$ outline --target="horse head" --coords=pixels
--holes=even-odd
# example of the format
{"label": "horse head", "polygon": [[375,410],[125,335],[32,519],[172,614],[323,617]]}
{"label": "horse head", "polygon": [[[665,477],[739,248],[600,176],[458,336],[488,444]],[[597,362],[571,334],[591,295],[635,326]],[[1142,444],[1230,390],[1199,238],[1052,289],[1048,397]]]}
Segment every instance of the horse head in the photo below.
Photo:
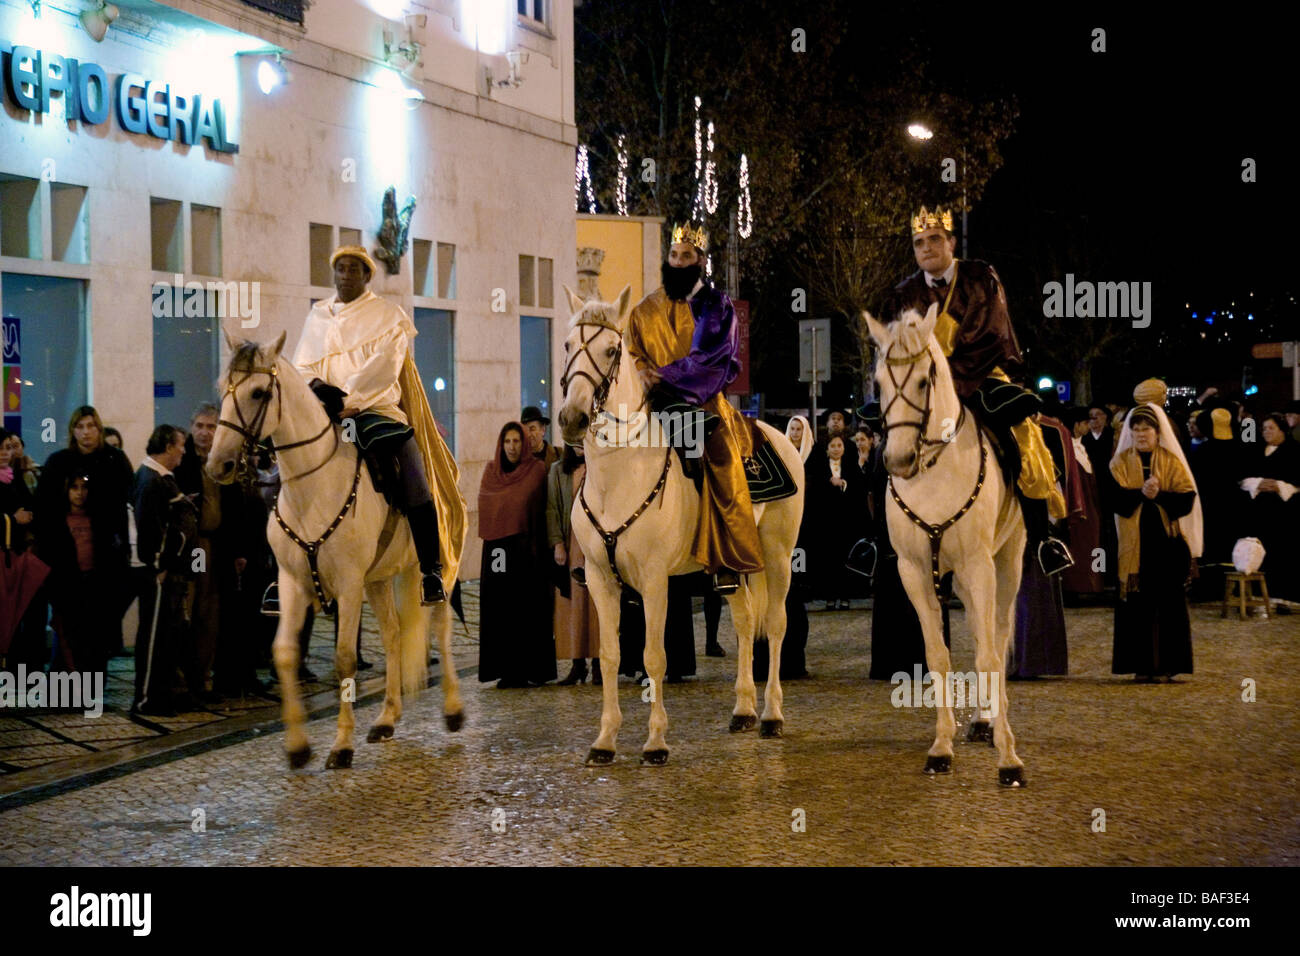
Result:
{"label": "horse head", "polygon": [[936,386],[946,381],[951,389],[951,380],[933,334],[938,315],[938,304],[932,304],[924,316],[913,309],[907,309],[894,321],[882,324],[867,312],[863,313],[872,338],[877,347],[875,379],[881,404],[882,429],[886,437],[883,453],[883,462],[890,475],[903,479],[914,477],[922,468],[924,446],[937,443],[927,437],[936,400]]}
{"label": "horse head", "polygon": [[616,384],[623,351],[623,338],[631,310],[631,288],[628,284],[613,303],[596,300],[585,301],[568,287],[564,287],[572,311],[565,343],[565,369],[562,378],[563,402],[557,418],[565,441],[571,444],[580,444],[594,417],[603,407],[612,387]]}
{"label": "horse head", "polygon": [[277,430],[282,414],[281,388],[277,364],[286,339],[284,332],[268,347],[252,341],[237,342],[223,330],[232,358],[218,383],[221,394],[220,418],[206,466],[209,476],[221,483],[230,483],[235,478],[240,460],[252,452],[253,446]]}

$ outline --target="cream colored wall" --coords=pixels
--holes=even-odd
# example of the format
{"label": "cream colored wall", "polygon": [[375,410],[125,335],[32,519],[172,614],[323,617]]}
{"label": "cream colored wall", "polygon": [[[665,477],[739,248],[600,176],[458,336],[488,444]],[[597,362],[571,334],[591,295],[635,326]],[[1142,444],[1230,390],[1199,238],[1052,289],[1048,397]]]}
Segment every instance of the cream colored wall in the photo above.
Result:
{"label": "cream colored wall", "polygon": [[615,298],[626,284],[632,286],[632,302],[637,302],[660,285],[661,227],[663,220],[658,217],[632,217],[580,214],[577,218],[577,248],[594,247],[605,251],[599,276],[599,290],[606,300]]}

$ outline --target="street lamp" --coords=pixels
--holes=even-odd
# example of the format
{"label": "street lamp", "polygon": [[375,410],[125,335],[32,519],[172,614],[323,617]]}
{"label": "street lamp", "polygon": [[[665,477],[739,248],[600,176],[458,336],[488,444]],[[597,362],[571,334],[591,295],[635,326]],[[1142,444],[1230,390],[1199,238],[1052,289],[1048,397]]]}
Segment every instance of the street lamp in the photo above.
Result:
{"label": "street lamp", "polygon": [[[962,182],[962,259],[968,259],[968,217],[966,183],[966,157],[964,144],[961,147],[962,165],[960,174]],[[922,123],[912,123],[907,128],[908,134],[919,141],[926,142],[934,137],[934,132]]]}

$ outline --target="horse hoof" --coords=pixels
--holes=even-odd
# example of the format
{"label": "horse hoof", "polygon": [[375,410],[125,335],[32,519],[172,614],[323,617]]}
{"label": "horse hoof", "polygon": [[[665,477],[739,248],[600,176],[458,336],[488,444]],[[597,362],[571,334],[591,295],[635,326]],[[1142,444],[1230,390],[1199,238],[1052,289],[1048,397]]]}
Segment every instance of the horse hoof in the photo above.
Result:
{"label": "horse hoof", "polygon": [[729,725],[729,731],[733,733],[746,731],[754,728],[757,723],[757,718],[752,715],[733,715]]}
{"label": "horse hoof", "polygon": [[615,755],[615,751],[596,748],[591,748],[586,759],[586,765],[590,766],[599,765],[607,765],[613,763]]}
{"label": "horse hoof", "polygon": [[991,724],[986,721],[973,721],[969,726],[966,740],[970,742],[987,741],[992,744],[993,742],[993,732]]}
{"label": "horse hoof", "polygon": [[667,764],[669,753],[668,749],[656,749],[643,752],[640,759],[641,765],[646,765],[661,766]]}
{"label": "horse hoof", "polygon": [[394,733],[394,727],[391,725],[375,725],[367,732],[367,743],[373,743],[391,739]]}
{"label": "horse hoof", "polygon": [[760,736],[764,738],[779,738],[783,736],[783,720],[763,720],[761,723]]}
{"label": "horse hoof", "polygon": [[924,774],[931,775],[947,774],[951,773],[951,766],[952,758],[949,756],[928,756],[924,770]]}
{"label": "horse hoof", "polygon": [[300,769],[306,766],[313,754],[309,745],[304,745],[301,749],[288,751],[288,758],[291,769]]}
{"label": "horse hoof", "polygon": [[460,712],[445,714],[445,722],[448,731],[454,733],[460,730],[464,723],[465,718],[463,711]]}
{"label": "horse hoof", "polygon": [[1001,786],[1009,788],[1024,788],[1026,785],[1022,767],[1009,767],[1007,768],[1000,768],[998,772],[998,781]]}
{"label": "horse hoof", "polygon": [[352,765],[354,751],[350,748],[331,752],[327,758],[325,765],[325,769],[349,769]]}

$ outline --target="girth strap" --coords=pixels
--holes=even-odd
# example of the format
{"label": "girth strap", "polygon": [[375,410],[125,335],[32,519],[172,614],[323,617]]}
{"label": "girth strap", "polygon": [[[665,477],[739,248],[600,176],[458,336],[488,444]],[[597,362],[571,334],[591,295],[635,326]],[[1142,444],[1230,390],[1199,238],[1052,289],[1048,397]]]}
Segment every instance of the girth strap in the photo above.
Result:
{"label": "girth strap", "polygon": [[927,534],[930,546],[932,582],[937,600],[940,595],[941,574],[939,568],[939,558],[943,533],[951,527],[971,509],[980,494],[986,475],[987,450],[983,434],[977,430],[980,447],[980,464],[977,480],[974,489],[966,501],[956,513],[940,524],[929,524],[922,519],[907,506],[898,493],[891,477],[888,484],[892,498],[904,514]]}
{"label": "girth strap", "polygon": [[275,519],[288,538],[306,553],[315,594],[323,613],[328,614],[333,612],[320,578],[318,563],[319,550],[341,523],[355,503],[358,494],[361,469],[361,454],[357,452],[356,467],[350,493],[339,513],[320,537],[313,541],[309,542],[300,537],[284,520],[280,514],[278,497],[274,510]]}
{"label": "girth strap", "polygon": [[647,509],[664,488],[668,475],[673,453],[671,446],[666,449],[664,465],[658,480],[648,496],[626,521],[612,531],[605,531],[585,500],[585,480],[579,494],[579,501],[585,514],[601,537],[606,549],[611,570],[620,588],[626,586],[618,570],[616,560],[616,547],[619,536],[629,528]]}

